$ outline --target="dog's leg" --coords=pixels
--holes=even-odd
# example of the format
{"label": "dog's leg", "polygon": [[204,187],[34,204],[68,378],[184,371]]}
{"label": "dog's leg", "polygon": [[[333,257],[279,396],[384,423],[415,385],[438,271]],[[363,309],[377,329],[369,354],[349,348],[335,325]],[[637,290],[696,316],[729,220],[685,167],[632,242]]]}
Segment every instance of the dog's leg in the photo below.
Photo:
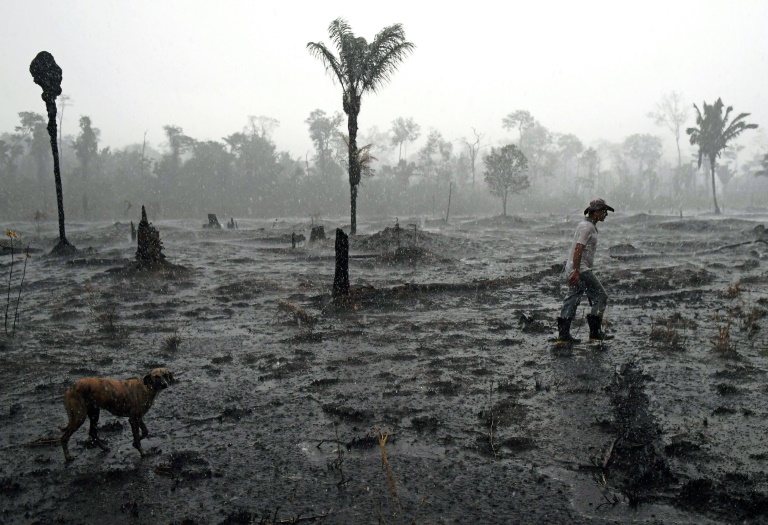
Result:
{"label": "dog's leg", "polygon": [[146,434],[142,437],[139,433],[140,427],[143,432],[146,428],[140,418],[131,417],[129,420],[131,427],[133,435],[133,445],[140,453],[142,457],[146,455],[145,454],[141,446],[141,440]]}
{"label": "dog's leg", "polygon": [[139,439],[143,439],[146,438],[148,434],[148,430],[142,418],[142,419],[139,420],[139,424],[142,432],[141,434],[141,438]]}
{"label": "dog's leg", "polygon": [[92,442],[98,446],[104,451],[110,451],[109,447],[98,438],[98,423],[100,412],[99,407],[94,404],[89,404],[87,408],[88,416],[90,420],[89,436],[90,436]]}
{"label": "dog's leg", "polygon": [[82,398],[70,388],[66,392],[64,398],[64,403],[68,418],[68,425],[62,429],[63,433],[61,439],[61,443],[67,463],[73,459],[68,450],[68,442],[71,437],[80,427],[85,422],[86,416],[86,409]]}

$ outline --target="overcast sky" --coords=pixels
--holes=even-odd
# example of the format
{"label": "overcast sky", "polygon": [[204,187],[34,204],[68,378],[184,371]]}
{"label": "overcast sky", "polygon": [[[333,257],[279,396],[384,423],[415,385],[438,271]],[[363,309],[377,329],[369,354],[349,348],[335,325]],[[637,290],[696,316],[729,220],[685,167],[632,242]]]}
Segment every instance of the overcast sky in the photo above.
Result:
{"label": "overcast sky", "polygon": [[[341,111],[341,92],[306,48],[307,41],[329,42],[326,28],[335,17],[345,17],[356,34],[370,41],[381,28],[394,23],[403,24],[407,38],[417,46],[382,91],[364,97],[359,122],[362,132],[374,126],[385,132],[396,117],[413,117],[425,133],[436,128],[449,141],[471,136],[473,126],[495,146],[517,139],[501,127],[502,118],[516,109],[527,109],[549,130],[577,135],[587,146],[600,139],[620,141],[632,133],[654,133],[667,139],[670,132],[656,127],[646,115],[665,92],[680,91],[690,103],[712,102],[719,96],[737,112],[750,112],[749,121],[768,128],[768,0],[626,1],[474,1],[448,3],[405,1],[369,2],[316,1],[202,1],[0,0],[0,72],[0,132],[12,132],[21,110],[45,113],[44,104],[27,68],[39,50],[49,50],[63,70],[63,92],[71,97],[73,105],[65,109],[64,134],[77,134],[77,118],[86,114],[101,131],[101,145],[119,148],[142,141],[143,133],[156,148],[164,145],[162,126],[173,123],[197,140],[218,140],[246,126],[248,115],[266,115],[281,122],[272,135],[279,149],[301,157],[312,148],[305,121],[312,110]],[[753,132],[741,142],[752,148],[759,134]]]}

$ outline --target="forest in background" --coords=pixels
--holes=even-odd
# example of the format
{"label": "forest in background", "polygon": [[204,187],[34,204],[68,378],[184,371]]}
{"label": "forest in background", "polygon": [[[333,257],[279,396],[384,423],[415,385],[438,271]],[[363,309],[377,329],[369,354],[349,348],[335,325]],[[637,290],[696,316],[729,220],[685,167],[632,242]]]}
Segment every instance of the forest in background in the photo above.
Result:
{"label": "forest in background", "polygon": [[[216,212],[221,217],[324,217],[348,215],[349,190],[342,114],[315,110],[304,121],[315,149],[300,156],[280,149],[271,136],[279,121],[267,116],[248,116],[244,127],[219,141],[201,141],[186,135],[180,125],[164,125],[162,143],[152,144],[146,140],[117,149],[100,145],[100,131],[89,116],[79,116],[76,134],[59,135],[65,209],[70,220],[134,220],[142,204],[153,219],[200,217]],[[683,131],[693,120],[677,92],[663,95],[655,111],[648,114],[659,124],[660,135],[632,134],[619,143],[604,141],[586,146],[576,135],[551,131],[523,109],[510,113],[501,120],[509,133],[506,143],[515,145],[528,158],[527,186],[512,192],[506,212],[515,216],[528,212],[577,213],[576,205],[600,194],[621,210],[666,213],[682,210],[708,211],[713,207],[707,162],[697,168],[697,154]],[[373,127],[361,132],[357,142],[368,150],[359,196],[359,213],[371,216],[446,218],[450,194],[450,214],[502,214],[502,203],[486,182],[484,161],[494,148],[482,131],[473,129],[469,136],[448,140],[438,129],[425,130],[411,118],[398,117],[386,131]],[[42,113],[20,111],[18,127],[0,134],[0,219],[56,219],[50,143]],[[768,189],[768,155],[761,153],[748,158],[743,146],[732,144],[717,162],[717,196],[724,208],[765,207]],[[70,120],[65,94],[59,101],[59,130]],[[665,150],[664,134],[676,135],[679,150]]]}

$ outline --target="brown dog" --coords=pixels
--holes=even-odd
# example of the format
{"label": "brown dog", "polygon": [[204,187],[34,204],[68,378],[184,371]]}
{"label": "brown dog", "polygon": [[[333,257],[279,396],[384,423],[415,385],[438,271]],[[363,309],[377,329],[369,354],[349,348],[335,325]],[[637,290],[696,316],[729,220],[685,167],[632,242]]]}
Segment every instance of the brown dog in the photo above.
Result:
{"label": "brown dog", "polygon": [[76,381],[64,394],[64,404],[69,419],[68,426],[60,428],[64,432],[61,441],[66,461],[73,460],[68,450],[68,441],[84,422],[87,416],[90,420],[89,434],[92,441],[103,450],[110,450],[98,437],[97,431],[100,409],[104,409],[116,416],[129,418],[133,434],[133,446],[144,456],[140,441],[149,433],[143,421],[143,417],[151,407],[157,394],[175,382],[173,374],[165,368],[155,368],[142,379],[117,380],[100,378],[86,378]]}

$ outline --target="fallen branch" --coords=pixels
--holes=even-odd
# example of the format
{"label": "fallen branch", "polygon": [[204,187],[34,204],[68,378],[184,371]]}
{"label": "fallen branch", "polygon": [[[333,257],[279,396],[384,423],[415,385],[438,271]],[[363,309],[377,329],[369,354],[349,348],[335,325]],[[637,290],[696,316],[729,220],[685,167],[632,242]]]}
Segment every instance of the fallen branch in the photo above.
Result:
{"label": "fallen branch", "polygon": [[309,325],[313,325],[317,322],[317,318],[309,314],[300,307],[281,299],[277,299],[278,305],[278,310],[291,314],[297,322]]}
{"label": "fallen branch", "polygon": [[59,446],[61,443],[60,439],[50,438],[42,438],[35,441],[28,443],[26,446],[34,448],[39,447]]}

